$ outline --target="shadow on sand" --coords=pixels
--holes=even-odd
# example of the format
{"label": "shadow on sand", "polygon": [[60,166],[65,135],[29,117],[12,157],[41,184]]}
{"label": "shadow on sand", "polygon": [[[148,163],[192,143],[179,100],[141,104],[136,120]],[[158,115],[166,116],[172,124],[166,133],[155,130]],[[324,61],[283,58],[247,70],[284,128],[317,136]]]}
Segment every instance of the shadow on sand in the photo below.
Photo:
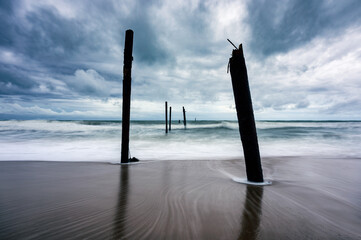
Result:
{"label": "shadow on sand", "polygon": [[129,166],[127,165],[122,165],[120,169],[120,181],[119,186],[118,201],[114,223],[113,239],[119,239],[125,236],[125,232],[126,228],[125,228],[127,217],[127,204],[128,200],[129,182]]}
{"label": "shadow on sand", "polygon": [[255,186],[247,185],[246,197],[244,207],[242,218],[242,223],[241,232],[238,238],[241,240],[258,239],[259,231],[259,227],[261,218],[262,208],[263,186]]}

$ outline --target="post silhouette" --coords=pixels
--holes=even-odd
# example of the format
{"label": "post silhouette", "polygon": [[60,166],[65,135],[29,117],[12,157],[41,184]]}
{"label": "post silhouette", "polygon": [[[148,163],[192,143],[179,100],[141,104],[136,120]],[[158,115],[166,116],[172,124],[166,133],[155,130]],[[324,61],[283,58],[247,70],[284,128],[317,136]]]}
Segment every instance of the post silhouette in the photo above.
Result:
{"label": "post silhouette", "polygon": [[186,112],[184,106],[183,107],[183,117],[184,121],[183,122],[185,127],[186,125]]}
{"label": "post silhouette", "polygon": [[165,103],[165,133],[168,133],[168,114],[167,109],[168,111],[167,100]]}
{"label": "post silhouette", "polygon": [[132,64],[133,56],[132,58],[133,42],[133,31],[129,29],[126,31],[125,42],[124,54],[123,77],[123,98],[122,121],[122,134],[121,157],[121,163],[129,163],[129,134],[130,112],[131,86],[131,72]]}
{"label": "post silhouette", "polygon": [[236,108],[240,135],[242,143],[246,167],[247,179],[252,182],[263,182],[263,176],[256,129],[252,104],[245,61],[243,53],[242,43],[238,49],[233,50],[229,63]]}
{"label": "post silhouette", "polygon": [[172,111],[172,107],[170,105],[169,110],[169,131],[171,131],[171,120],[172,122],[171,117]]}

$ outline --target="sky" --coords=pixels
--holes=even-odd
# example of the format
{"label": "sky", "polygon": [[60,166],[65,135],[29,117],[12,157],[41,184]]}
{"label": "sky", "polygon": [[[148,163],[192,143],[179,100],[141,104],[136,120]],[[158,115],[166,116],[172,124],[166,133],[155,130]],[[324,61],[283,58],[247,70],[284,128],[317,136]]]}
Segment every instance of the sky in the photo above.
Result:
{"label": "sky", "polygon": [[230,75],[226,71],[233,47],[227,41],[227,37],[236,44],[243,44],[255,116],[256,120],[361,120],[361,0],[281,0],[277,1],[255,0],[244,1],[186,0],[155,1],[149,0],[76,0],[0,0],[0,119],[97,119],[112,120],[121,119],[122,97],[122,75],[125,32],[128,28],[134,31],[131,116],[132,120],[160,120],[164,118],[164,101],[172,106],[173,120],[182,119],[182,105],[186,108],[188,119],[237,120]]}

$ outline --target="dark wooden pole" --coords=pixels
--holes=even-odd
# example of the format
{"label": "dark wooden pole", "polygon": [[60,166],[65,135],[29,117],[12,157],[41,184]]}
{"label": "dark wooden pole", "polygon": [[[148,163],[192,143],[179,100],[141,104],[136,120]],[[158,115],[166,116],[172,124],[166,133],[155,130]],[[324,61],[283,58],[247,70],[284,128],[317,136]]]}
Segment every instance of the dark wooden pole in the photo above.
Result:
{"label": "dark wooden pole", "polygon": [[172,111],[172,107],[170,105],[169,110],[169,131],[171,131],[171,120],[172,122],[171,117]]}
{"label": "dark wooden pole", "polygon": [[184,126],[186,126],[186,112],[184,106],[183,107],[183,116],[184,122]]}
{"label": "dark wooden pole", "polygon": [[167,100],[165,103],[165,133],[168,133],[168,113],[167,110],[168,112]]}
{"label": "dark wooden pole", "polygon": [[133,31],[129,29],[126,31],[125,40],[124,56],[123,77],[123,98],[122,121],[122,135],[121,158],[121,163],[129,163],[129,134],[130,112],[131,86],[131,72],[132,64],[133,56],[132,58],[133,42]]}
{"label": "dark wooden pole", "polygon": [[247,176],[248,181],[257,182],[263,182],[263,176],[256,129],[252,104],[245,61],[242,46],[240,44],[239,49],[233,50],[230,60],[230,70],[236,107],[239,126],[239,130],[242,142],[245,160]]}

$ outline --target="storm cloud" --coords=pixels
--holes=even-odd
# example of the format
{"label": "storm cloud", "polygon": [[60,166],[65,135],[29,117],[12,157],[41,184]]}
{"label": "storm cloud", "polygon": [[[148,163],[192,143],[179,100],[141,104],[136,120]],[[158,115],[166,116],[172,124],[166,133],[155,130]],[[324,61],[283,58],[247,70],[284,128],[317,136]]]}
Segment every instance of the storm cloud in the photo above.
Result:
{"label": "storm cloud", "polygon": [[300,1],[296,0],[272,1],[200,1],[195,0],[183,1],[66,1],[44,0],[40,1],[17,0],[0,2],[0,105],[0,118],[97,119],[119,119],[121,115],[122,73],[124,34],[127,29],[134,29],[132,119],[162,119],[163,103],[167,100],[176,110],[185,105],[191,118],[204,119],[236,119],[230,77],[226,71],[232,47],[225,39],[229,38],[237,44],[243,42],[256,118],[263,119],[360,119],[361,57],[361,4],[358,0],[332,1]]}
{"label": "storm cloud", "polygon": [[250,13],[248,20],[252,34],[251,48],[254,52],[262,54],[262,57],[277,53],[283,53],[295,48],[303,45],[318,36],[333,37],[344,33],[347,28],[352,26],[356,27],[360,25],[361,4],[357,1],[321,1],[305,0],[283,1],[269,1],[261,0],[259,1],[250,1],[248,7]]}

